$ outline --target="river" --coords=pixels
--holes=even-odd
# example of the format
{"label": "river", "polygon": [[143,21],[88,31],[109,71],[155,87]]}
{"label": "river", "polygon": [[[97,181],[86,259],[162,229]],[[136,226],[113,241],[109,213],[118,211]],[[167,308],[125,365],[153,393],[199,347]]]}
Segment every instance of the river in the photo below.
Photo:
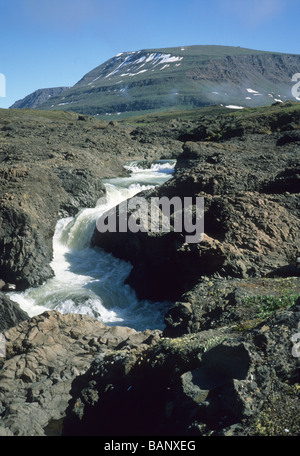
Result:
{"label": "river", "polygon": [[108,325],[128,326],[137,330],[154,329],[164,329],[163,319],[170,302],[152,302],[145,300],[138,300],[134,291],[130,286],[124,283],[130,272],[132,267],[130,263],[116,258],[102,249],[97,247],[90,248],[90,240],[95,228],[98,217],[121,202],[136,195],[142,190],[149,189],[162,184],[172,177],[175,165],[175,160],[153,162],[150,168],[145,169],[137,162],[131,162],[124,167],[131,173],[128,177],[122,177],[103,181],[107,194],[105,203],[100,199],[96,207],[83,209],[76,216],[60,219],[57,224],[53,241],[53,259],[51,266],[54,272],[54,277],[48,280],[38,288],[30,288],[24,292],[9,292],[11,299],[19,303],[20,307],[31,317],[40,314],[46,310],[57,310],[62,313],[75,313],[91,316]]}

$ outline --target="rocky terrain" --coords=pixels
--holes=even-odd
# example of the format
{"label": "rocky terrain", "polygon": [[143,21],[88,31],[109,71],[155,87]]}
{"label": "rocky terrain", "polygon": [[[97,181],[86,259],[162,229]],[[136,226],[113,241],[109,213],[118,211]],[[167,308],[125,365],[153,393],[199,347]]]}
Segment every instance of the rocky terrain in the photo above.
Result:
{"label": "rocky terrain", "polygon": [[[36,111],[12,111],[0,113],[1,201],[1,260],[0,329],[5,339],[5,356],[0,356],[0,436],[56,435],[71,436],[208,436],[299,435],[299,358],[300,276],[297,259],[299,255],[299,181],[300,111],[298,103],[287,103],[249,111],[172,119],[121,124],[108,124],[92,118],[70,113],[44,113]],[[51,239],[57,218],[62,215],[75,214],[80,208],[93,204],[103,193],[102,178],[124,174],[123,166],[126,160],[139,159],[149,162],[159,158],[177,158],[176,172],[173,178],[161,187],[141,194],[146,198],[157,196],[202,196],[205,202],[205,236],[201,243],[187,244],[183,233],[100,233],[95,230],[93,243],[132,263],[133,269],[127,280],[140,296],[172,300],[173,304],[165,315],[165,330],[138,332],[130,328],[105,325],[87,316],[48,312],[29,318],[4,292],[14,284],[19,290],[38,284],[50,275]]]}
{"label": "rocky terrain", "polygon": [[37,285],[53,275],[49,264],[52,258],[52,239],[58,217],[76,214],[80,208],[94,206],[99,198],[105,194],[102,179],[121,175],[125,172],[123,167],[126,161],[138,158],[149,160],[159,158],[165,153],[175,157],[180,151],[178,145],[173,146],[174,141],[168,138],[159,145],[149,146],[134,142],[130,135],[133,127],[118,127],[92,118],[70,113],[46,113],[24,110],[1,110],[0,115],[0,221],[0,278],[2,282],[14,284],[18,290]]}
{"label": "rocky terrain", "polygon": [[[291,333],[298,331],[299,315],[299,301],[290,311],[282,311],[250,331],[238,331],[232,325],[173,338],[161,338],[139,352],[129,349],[123,344],[118,351],[105,356],[98,354],[87,372],[73,382],[70,401],[63,427],[63,435],[103,435],[174,436],[287,435],[299,435],[299,359],[291,355]],[[216,327],[219,320],[215,319]]]}
{"label": "rocky terrain", "polygon": [[139,345],[141,349],[151,344],[158,336],[150,332],[138,333],[134,329],[118,327],[110,328],[94,319],[80,315],[62,315],[57,312],[51,311],[27,320],[5,332],[6,346],[6,359],[0,372],[0,400],[1,406],[0,435],[43,435],[51,432],[55,422],[63,419],[70,399],[70,391],[74,378],[83,375],[89,368],[96,354],[100,352],[103,356],[111,351],[122,345],[131,349]]}
{"label": "rocky terrain", "polygon": [[267,115],[250,113],[229,118],[220,116],[206,126],[204,121],[189,126],[184,134],[179,135],[183,150],[177,161],[177,171],[174,178],[155,190],[140,194],[149,200],[156,197],[203,197],[205,202],[204,229],[205,234],[203,242],[186,244],[185,239],[186,233],[173,230],[167,233],[146,231],[119,233],[99,233],[96,229],[93,242],[134,265],[128,281],[142,298],[156,299],[159,295],[167,299],[177,299],[194,285],[202,275],[212,275],[243,278],[279,274],[297,274],[296,259],[300,256],[299,205],[300,172],[299,163],[299,108],[292,105],[287,108],[273,107]]}

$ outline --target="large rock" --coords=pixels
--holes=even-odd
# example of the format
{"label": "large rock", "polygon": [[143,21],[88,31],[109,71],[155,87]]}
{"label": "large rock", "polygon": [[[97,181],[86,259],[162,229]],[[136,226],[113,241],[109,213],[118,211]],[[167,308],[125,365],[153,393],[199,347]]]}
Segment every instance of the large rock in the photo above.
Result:
{"label": "large rock", "polygon": [[165,316],[165,324],[164,335],[168,337],[177,337],[187,334],[230,325],[234,325],[241,328],[256,325],[259,321],[259,308],[261,300],[267,300],[275,302],[280,306],[280,300],[287,302],[293,303],[298,295],[300,297],[300,277],[295,277],[279,278],[275,279],[271,278],[227,279],[206,277],[186,293],[182,295],[181,300],[176,302],[170,306]]}
{"label": "large rock", "polygon": [[23,321],[29,318],[26,312],[22,310],[18,304],[14,302],[4,293],[0,293],[0,332],[5,331],[17,325]]}
{"label": "large rock", "polygon": [[77,376],[82,375],[87,371],[96,354],[101,357],[121,347],[126,350],[146,347],[154,339],[159,336],[159,332],[146,331],[141,333],[129,328],[119,327],[109,327],[90,317],[79,315],[63,315],[53,310],[28,320],[4,332],[6,344],[6,358],[0,358],[1,363],[0,378],[0,435],[34,436],[47,434],[53,423],[58,422],[64,417],[70,396],[72,382]]}

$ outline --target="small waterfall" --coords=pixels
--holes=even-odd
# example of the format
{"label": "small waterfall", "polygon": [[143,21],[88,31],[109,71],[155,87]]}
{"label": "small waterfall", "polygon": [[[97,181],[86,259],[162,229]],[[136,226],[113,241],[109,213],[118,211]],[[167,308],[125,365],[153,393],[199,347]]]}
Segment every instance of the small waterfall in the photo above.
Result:
{"label": "small waterfall", "polygon": [[107,192],[105,201],[101,198],[95,208],[88,208],[81,211],[74,217],[65,218],[58,221],[53,240],[54,257],[51,265],[55,276],[37,288],[31,288],[22,293],[18,292],[9,293],[10,297],[15,301],[31,316],[39,314],[46,310],[54,309],[64,313],[78,313],[91,316],[107,324],[128,326],[138,330],[163,328],[163,317],[170,303],[158,302],[139,301],[136,296],[134,290],[124,283],[130,272],[132,267],[130,263],[118,259],[99,248],[90,248],[90,240],[95,228],[98,217],[121,202],[136,195],[143,190],[152,188],[165,182],[172,177],[176,161],[160,161],[155,163],[148,169],[139,168],[139,162],[132,162],[125,167],[132,173],[127,177],[111,179],[104,182]]}

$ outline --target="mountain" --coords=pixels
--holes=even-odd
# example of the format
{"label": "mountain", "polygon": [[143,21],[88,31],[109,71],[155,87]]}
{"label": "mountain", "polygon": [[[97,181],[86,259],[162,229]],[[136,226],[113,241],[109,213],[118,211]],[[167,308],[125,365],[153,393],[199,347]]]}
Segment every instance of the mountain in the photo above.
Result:
{"label": "mountain", "polygon": [[39,106],[47,101],[51,98],[59,95],[65,90],[70,87],[57,87],[54,88],[39,89],[30,94],[23,99],[17,101],[10,107],[17,109],[28,108],[35,109],[39,107]]}
{"label": "mountain", "polygon": [[89,72],[74,86],[51,98],[38,106],[41,110],[55,110],[74,111],[84,114],[104,116],[125,116],[175,108],[183,109],[222,104],[231,107],[250,107],[268,105],[292,98],[292,76],[300,70],[300,55],[265,52],[237,47],[217,46],[189,46],[159,49],[152,49],[120,53]]}

